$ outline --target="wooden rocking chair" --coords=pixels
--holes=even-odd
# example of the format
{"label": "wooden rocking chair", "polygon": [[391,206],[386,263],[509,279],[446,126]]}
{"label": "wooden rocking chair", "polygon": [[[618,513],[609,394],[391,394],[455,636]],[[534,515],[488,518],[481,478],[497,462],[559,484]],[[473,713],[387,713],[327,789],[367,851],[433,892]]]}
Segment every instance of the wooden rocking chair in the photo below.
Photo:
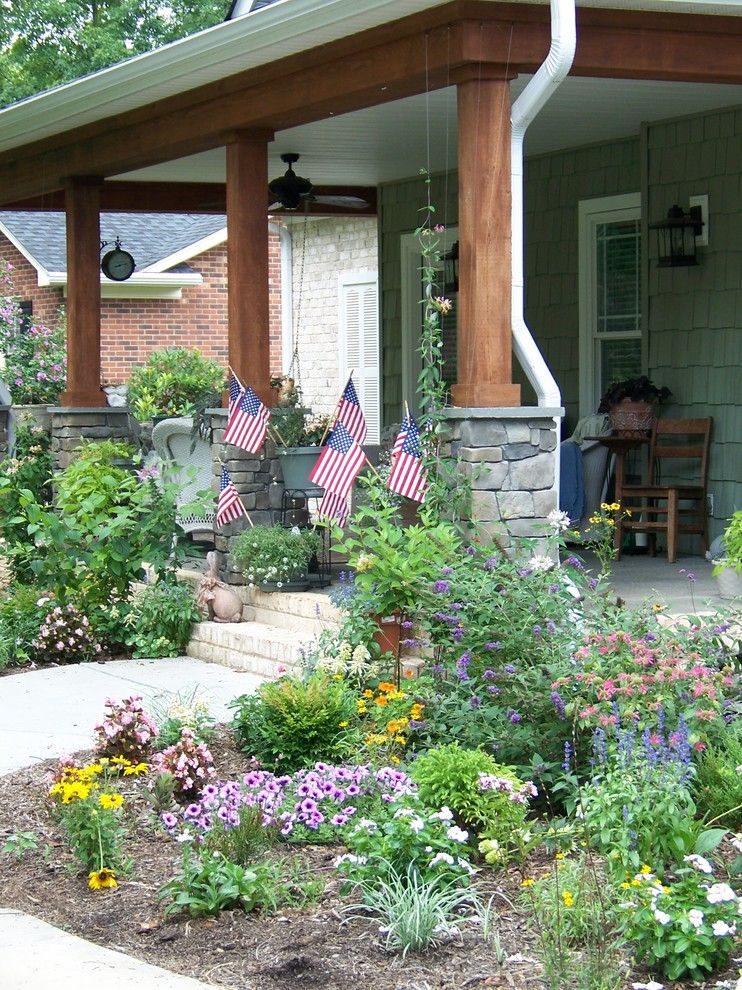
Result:
{"label": "wooden rocking chair", "polygon": [[617,521],[618,560],[624,531],[647,532],[649,536],[650,554],[655,557],[657,533],[666,533],[668,562],[676,562],[678,537],[682,533],[698,534],[703,537],[704,550],[708,549],[707,486],[708,462],[712,421],[711,417],[702,419],[661,419],[656,422],[650,438],[648,469],[648,483],[641,485],[623,485],[622,510],[631,512],[630,516],[623,514]]}

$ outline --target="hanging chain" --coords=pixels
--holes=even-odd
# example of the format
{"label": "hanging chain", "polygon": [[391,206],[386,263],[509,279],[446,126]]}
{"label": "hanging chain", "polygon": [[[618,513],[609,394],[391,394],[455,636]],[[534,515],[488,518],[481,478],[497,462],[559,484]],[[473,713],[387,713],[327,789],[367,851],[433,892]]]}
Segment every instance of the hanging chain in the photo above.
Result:
{"label": "hanging chain", "polygon": [[293,338],[294,347],[289,368],[287,373],[287,377],[293,377],[297,386],[300,387],[301,379],[299,348],[299,341],[301,322],[301,310],[303,293],[304,277],[305,254],[307,227],[307,218],[305,215],[303,225],[303,234],[301,248],[301,255],[299,277],[299,289],[298,298],[295,310],[296,316]]}

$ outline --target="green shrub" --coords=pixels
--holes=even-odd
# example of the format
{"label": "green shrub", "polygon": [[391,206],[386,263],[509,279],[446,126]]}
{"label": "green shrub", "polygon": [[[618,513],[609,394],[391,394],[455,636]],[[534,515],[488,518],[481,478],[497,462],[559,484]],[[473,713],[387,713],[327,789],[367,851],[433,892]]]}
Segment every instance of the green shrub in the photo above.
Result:
{"label": "green shrub", "polygon": [[183,655],[188,642],[193,624],[201,618],[201,614],[195,603],[191,587],[183,583],[160,581],[136,593],[126,621],[128,628],[126,643],[132,647],[132,655],[136,658],[174,657]]}
{"label": "green shrub", "polygon": [[184,912],[193,917],[216,915],[222,910],[237,908],[249,911],[262,907],[274,910],[278,903],[279,870],[272,864],[266,863],[256,864],[248,868],[228,861],[220,853],[204,850],[195,854],[185,850],[181,872],[161,888],[160,898],[169,902],[165,908],[166,915]]}
{"label": "green shrub", "polygon": [[708,746],[696,764],[696,770],[693,786],[693,793],[699,814],[706,822],[718,820],[720,825],[738,831],[742,825],[742,775],[737,771],[742,763],[742,737],[731,728],[718,744]]}
{"label": "green shrub", "polygon": [[531,792],[532,785],[523,783],[510,768],[497,764],[493,757],[480,750],[464,749],[455,742],[448,745],[426,751],[411,765],[410,774],[417,784],[420,798],[428,806],[434,808],[448,807],[453,811],[458,821],[463,827],[495,840],[502,846],[512,844],[513,834],[522,827],[525,819],[527,797]]}
{"label": "green shrub", "polygon": [[224,386],[225,376],[223,370],[213,361],[203,356],[199,351],[180,348],[172,348],[152,353],[144,365],[133,369],[128,385],[128,403],[135,417],[142,422],[157,416],[191,416],[198,407],[210,405],[218,406],[221,400],[220,393]]}
{"label": "green shrub", "polygon": [[[19,586],[12,587],[7,596],[0,600],[0,668],[25,664],[36,659],[36,650],[33,644],[36,639],[48,609],[45,606],[49,599],[37,586]],[[39,605],[40,600],[45,604]]]}
{"label": "green shrub", "polygon": [[229,707],[236,709],[233,728],[240,747],[258,759],[265,767],[281,772],[289,772],[312,765],[318,761],[335,762],[347,752],[348,735],[341,723],[348,723],[354,718],[356,707],[355,697],[339,682],[316,673],[306,681],[296,677],[285,677],[278,681],[262,685],[254,695],[244,695],[232,702]]}

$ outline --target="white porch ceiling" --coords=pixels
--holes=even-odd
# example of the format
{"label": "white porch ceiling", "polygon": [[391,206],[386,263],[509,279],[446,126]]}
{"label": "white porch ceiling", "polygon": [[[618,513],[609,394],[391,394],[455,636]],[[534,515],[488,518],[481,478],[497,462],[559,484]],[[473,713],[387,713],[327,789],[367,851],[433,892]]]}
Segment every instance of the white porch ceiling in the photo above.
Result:
{"label": "white porch ceiling", "polygon": [[[286,171],[279,154],[290,151],[302,154],[296,171],[318,185],[375,185],[417,175],[422,166],[438,172],[456,168],[457,148],[455,87],[440,90],[278,132],[269,149],[269,171],[271,178]],[[714,109],[742,106],[742,86],[569,77],[529,128],[525,152],[530,156],[585,144],[603,142],[639,134],[641,123],[684,116]],[[223,147],[115,177],[128,180],[225,182],[225,155]],[[512,82],[513,99],[521,92],[529,77],[522,76]]]}

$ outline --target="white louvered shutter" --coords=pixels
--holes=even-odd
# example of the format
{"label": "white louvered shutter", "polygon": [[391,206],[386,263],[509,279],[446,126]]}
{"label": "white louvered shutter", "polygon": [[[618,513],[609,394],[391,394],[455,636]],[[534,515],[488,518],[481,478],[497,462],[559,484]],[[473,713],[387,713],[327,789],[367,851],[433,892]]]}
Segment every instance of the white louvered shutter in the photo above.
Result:
{"label": "white louvered shutter", "polygon": [[349,272],[339,275],[340,388],[342,388],[351,372],[368,427],[367,444],[378,444],[380,440],[380,384],[379,361],[378,290],[378,280],[375,272]]}

